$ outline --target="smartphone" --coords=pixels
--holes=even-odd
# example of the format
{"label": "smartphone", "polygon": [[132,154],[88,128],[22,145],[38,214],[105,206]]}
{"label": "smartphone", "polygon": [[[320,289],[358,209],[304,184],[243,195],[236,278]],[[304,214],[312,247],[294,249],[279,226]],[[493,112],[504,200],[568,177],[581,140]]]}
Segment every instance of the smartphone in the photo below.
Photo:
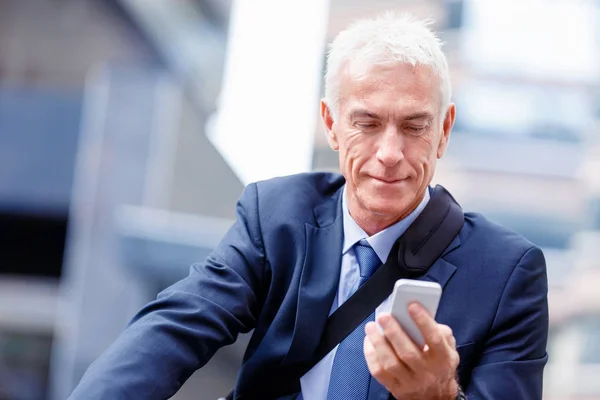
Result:
{"label": "smartphone", "polygon": [[408,306],[413,302],[419,302],[431,316],[435,318],[440,299],[442,292],[442,288],[437,282],[433,282],[407,279],[398,279],[395,284],[391,302],[390,312],[397,320],[401,326],[411,339],[421,348],[425,345],[425,341],[419,329],[410,316],[408,312]]}

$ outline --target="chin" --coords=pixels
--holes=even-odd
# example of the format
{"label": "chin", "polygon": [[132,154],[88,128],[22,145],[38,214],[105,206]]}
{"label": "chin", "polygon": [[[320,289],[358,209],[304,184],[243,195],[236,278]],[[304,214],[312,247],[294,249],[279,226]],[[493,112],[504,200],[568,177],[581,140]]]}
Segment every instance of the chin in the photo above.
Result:
{"label": "chin", "polygon": [[414,200],[414,196],[407,196],[407,192],[412,192],[411,190],[403,185],[377,185],[364,192],[358,197],[364,208],[371,212],[382,215],[397,215],[404,214],[406,210]]}
{"label": "chin", "polygon": [[387,199],[375,198],[371,197],[362,202],[364,207],[369,211],[375,214],[393,216],[403,214],[408,206],[405,201],[404,201],[399,197]]}

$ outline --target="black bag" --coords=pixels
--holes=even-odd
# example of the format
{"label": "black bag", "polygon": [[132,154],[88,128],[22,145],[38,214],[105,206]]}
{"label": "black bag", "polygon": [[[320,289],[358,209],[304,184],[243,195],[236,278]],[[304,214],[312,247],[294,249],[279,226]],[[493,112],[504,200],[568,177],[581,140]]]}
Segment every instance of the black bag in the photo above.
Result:
{"label": "black bag", "polygon": [[[425,208],[407,230],[394,244],[385,264],[381,267],[345,302],[328,318],[318,346],[313,356],[307,362],[287,367],[282,366],[272,378],[268,388],[262,388],[260,393],[252,393],[236,394],[235,399],[273,399],[300,392],[299,380],[303,376],[361,323],[390,295],[397,280],[404,278],[417,278],[425,274],[459,233],[464,223],[464,215],[460,206],[445,188],[439,185],[433,189],[430,200]],[[234,400],[233,391],[227,396],[227,400]]]}

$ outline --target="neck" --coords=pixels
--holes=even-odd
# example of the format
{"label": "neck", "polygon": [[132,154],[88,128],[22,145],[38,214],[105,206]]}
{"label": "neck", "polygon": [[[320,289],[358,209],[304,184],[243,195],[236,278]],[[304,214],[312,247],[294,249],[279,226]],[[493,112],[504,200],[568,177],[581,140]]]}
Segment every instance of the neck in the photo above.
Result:
{"label": "neck", "polygon": [[424,191],[423,193],[415,197],[415,200],[399,214],[390,214],[374,212],[364,207],[357,198],[352,199],[348,199],[348,209],[350,214],[357,224],[370,236],[374,235],[402,220],[412,213],[416,209],[423,199],[425,195]]}

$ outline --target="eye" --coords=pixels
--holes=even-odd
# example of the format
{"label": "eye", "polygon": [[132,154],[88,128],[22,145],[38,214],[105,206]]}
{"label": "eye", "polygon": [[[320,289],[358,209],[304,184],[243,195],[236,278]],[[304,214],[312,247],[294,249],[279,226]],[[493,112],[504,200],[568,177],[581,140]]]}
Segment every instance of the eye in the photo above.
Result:
{"label": "eye", "polygon": [[363,130],[371,130],[376,128],[377,126],[377,124],[373,123],[356,123],[355,126],[360,129]]}
{"label": "eye", "polygon": [[409,134],[416,136],[423,134],[426,130],[428,126],[426,125],[424,126],[407,126],[406,129],[407,130]]}

